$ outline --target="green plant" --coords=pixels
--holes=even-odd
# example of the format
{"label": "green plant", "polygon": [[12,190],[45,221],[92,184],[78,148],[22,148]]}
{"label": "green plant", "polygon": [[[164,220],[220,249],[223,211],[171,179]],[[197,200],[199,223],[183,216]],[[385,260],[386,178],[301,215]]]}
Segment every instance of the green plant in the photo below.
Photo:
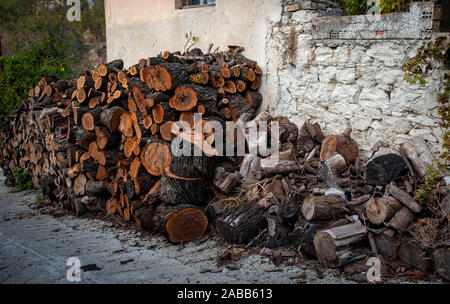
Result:
{"label": "green plant", "polygon": [[[450,111],[449,105],[450,91],[450,72],[446,72],[441,83],[440,91],[437,96],[437,100],[440,104],[438,111],[441,117],[441,125],[443,129],[443,140],[442,151],[436,152],[438,159],[429,166],[427,170],[427,176],[424,182],[417,189],[414,199],[421,204],[427,202],[433,201],[432,195],[438,186],[439,182],[448,169],[450,157],[449,153],[450,141],[449,127]],[[423,44],[418,50],[416,55],[408,60],[403,66],[401,70],[405,71],[404,78],[411,83],[418,83],[422,86],[427,85],[426,77],[430,75],[436,69],[441,68],[447,71],[450,70],[450,45],[447,41],[447,37],[438,37],[433,41]]]}
{"label": "green plant", "polygon": [[426,172],[427,176],[423,184],[419,185],[418,189],[416,191],[414,198],[415,201],[422,205],[423,205],[429,200],[431,195],[432,195],[433,191],[438,185],[441,178],[441,174],[442,172],[438,169],[437,169],[434,161],[430,166],[429,165]]}
{"label": "green plant", "polygon": [[[411,83],[420,83],[420,85],[425,86],[427,82],[426,77],[430,75],[440,64],[445,71],[450,70],[450,45],[447,41],[447,37],[438,37],[433,41],[423,44],[418,50],[416,56],[409,58],[407,62],[403,65],[402,70],[406,72],[404,75],[405,80]],[[450,135],[448,130],[450,119],[450,109],[449,105],[450,91],[450,72],[446,72],[443,78],[439,94],[437,96],[437,100],[440,104],[438,112],[441,117],[441,125],[444,131],[443,134],[443,152],[436,152],[440,160],[437,164],[437,167],[442,171],[447,170],[450,159],[449,149],[450,147]]]}
{"label": "green plant", "polygon": [[[81,22],[70,22],[66,19],[67,7],[64,1],[38,0],[1,0],[0,5],[0,41],[3,45],[4,57],[0,59],[0,66],[4,66],[3,72],[0,69],[0,124],[4,116],[12,113],[27,95],[29,88],[36,85],[37,81],[44,75],[55,75],[64,79],[73,79],[80,73],[83,67],[90,66],[88,53],[91,48],[99,48],[105,40],[105,30],[104,1],[97,0],[90,10],[86,0],[81,1]],[[91,45],[86,44],[88,39]]]}
{"label": "green plant", "polygon": [[367,4],[367,0],[343,0],[344,4],[345,2],[347,13],[350,15],[357,15],[366,14],[368,8]]}
{"label": "green plant", "polygon": [[26,172],[21,168],[15,168],[13,171],[13,175],[16,183],[16,187],[21,191],[27,190],[31,190],[34,188],[30,177],[28,173]]}
{"label": "green plant", "polygon": [[401,12],[406,10],[406,6],[409,1],[410,0],[380,0],[381,12],[382,13]]}
{"label": "green plant", "polygon": [[44,195],[41,193],[43,192],[39,192],[36,196],[35,201],[37,203],[44,201],[45,199]]}
{"label": "green plant", "polygon": [[45,75],[55,75],[62,78],[66,78],[68,69],[64,60],[60,58],[52,44],[46,43],[40,43],[32,46],[28,49],[20,51],[16,56],[9,58],[4,57],[0,59],[0,64],[3,65],[3,70],[0,71],[0,123],[5,116],[11,114],[21,103],[27,96],[29,88],[33,86]]}

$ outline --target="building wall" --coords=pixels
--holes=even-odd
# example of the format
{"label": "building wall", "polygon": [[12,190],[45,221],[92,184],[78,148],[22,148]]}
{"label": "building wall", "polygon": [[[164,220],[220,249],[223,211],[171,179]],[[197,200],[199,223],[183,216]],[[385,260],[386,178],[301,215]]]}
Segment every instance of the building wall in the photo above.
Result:
{"label": "building wall", "polygon": [[437,87],[443,76],[443,72],[437,72],[428,78],[427,86],[411,85],[404,80],[401,68],[407,58],[414,55],[418,47],[432,37],[432,3],[413,3],[408,13],[385,15],[378,18],[371,16],[340,16],[340,11],[335,4],[322,0],[218,0],[215,7],[175,10],[175,0],[133,0],[132,5],[116,0],[105,0],[108,60],[123,58],[126,66],[134,64],[139,60],[165,51],[183,50],[186,40],[183,35],[190,32],[200,38],[196,46],[206,50],[210,42],[224,50],[231,44],[244,46],[248,57],[258,61],[264,72],[263,83],[261,91],[264,95],[263,107],[270,109],[274,114],[285,115],[300,126],[307,119],[320,124],[326,134],[336,134],[351,126],[353,130],[352,136],[357,140],[364,155],[368,153],[377,141],[382,141],[394,146],[412,136],[422,135],[434,150],[441,148],[442,130],[439,125],[438,104],[436,100]]}

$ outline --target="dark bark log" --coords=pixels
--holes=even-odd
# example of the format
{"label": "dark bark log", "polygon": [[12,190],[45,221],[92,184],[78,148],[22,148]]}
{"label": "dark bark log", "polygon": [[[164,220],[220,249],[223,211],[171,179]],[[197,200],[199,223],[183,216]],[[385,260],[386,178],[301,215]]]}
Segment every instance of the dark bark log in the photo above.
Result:
{"label": "dark bark log", "polygon": [[416,241],[412,240],[403,241],[398,250],[398,255],[401,261],[406,264],[414,268],[422,271],[426,271],[431,267],[430,263],[430,259],[425,252]]}
{"label": "dark bark log", "polygon": [[161,190],[160,195],[163,200],[169,203],[176,205],[186,204],[193,205],[201,206],[205,204],[205,196],[207,189],[205,182],[202,178],[184,178],[165,173],[164,173],[161,179]]}
{"label": "dark bark log", "polygon": [[384,185],[388,184],[407,170],[407,166],[403,158],[400,153],[394,150],[387,148],[381,147],[366,163],[366,183],[372,185]]}
{"label": "dark bark log", "polygon": [[264,208],[262,208],[254,201],[250,201],[244,203],[227,213],[222,218],[217,220],[217,226],[219,233],[223,236],[225,240],[234,243],[243,244],[247,243],[262,230],[266,228],[267,224],[266,218],[264,216]]}

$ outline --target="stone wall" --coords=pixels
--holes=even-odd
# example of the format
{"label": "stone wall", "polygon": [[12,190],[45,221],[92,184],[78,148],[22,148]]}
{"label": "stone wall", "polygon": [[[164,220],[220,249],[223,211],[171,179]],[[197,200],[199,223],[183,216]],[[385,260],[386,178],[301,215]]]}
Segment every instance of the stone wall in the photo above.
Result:
{"label": "stone wall", "polygon": [[277,97],[268,103],[268,107],[277,114],[287,116],[300,126],[306,118],[319,123],[327,134],[339,133],[350,125],[354,130],[352,135],[366,155],[377,141],[383,141],[394,147],[406,139],[418,135],[423,136],[435,151],[441,147],[442,136],[437,109],[439,105],[436,100],[437,86],[443,75],[442,71],[433,73],[428,79],[425,87],[410,84],[403,79],[402,65],[409,57],[414,55],[418,47],[438,33],[432,32],[433,23],[432,19],[433,3],[412,3],[408,13],[404,13],[376,16],[339,16],[339,10],[333,4],[318,0],[316,1],[291,1],[285,5],[280,21],[272,24],[272,28],[266,37],[267,53],[268,84],[277,84]]}
{"label": "stone wall", "polygon": [[139,60],[166,50],[183,50],[186,42],[184,35],[190,32],[200,38],[195,46],[206,49],[210,42],[224,50],[231,44],[245,46],[247,56],[258,61],[264,73],[260,90],[264,95],[263,107],[268,108],[275,114],[286,115],[300,126],[307,119],[320,123],[326,134],[339,133],[349,126],[353,128],[352,136],[358,141],[363,152],[368,152],[377,141],[381,140],[393,146],[412,136],[422,135],[436,151],[441,145],[442,136],[437,109],[436,95],[438,84],[444,73],[436,72],[428,80],[427,86],[412,85],[403,80],[402,64],[410,57],[414,55],[418,47],[437,34],[433,30],[433,4],[429,2],[411,3],[410,12],[377,16],[342,16],[339,7],[331,1],[319,0],[216,0],[216,6],[181,10],[175,9],[175,0],[135,0],[132,5],[124,5],[121,1],[105,0],[108,60],[122,58],[128,67]]}

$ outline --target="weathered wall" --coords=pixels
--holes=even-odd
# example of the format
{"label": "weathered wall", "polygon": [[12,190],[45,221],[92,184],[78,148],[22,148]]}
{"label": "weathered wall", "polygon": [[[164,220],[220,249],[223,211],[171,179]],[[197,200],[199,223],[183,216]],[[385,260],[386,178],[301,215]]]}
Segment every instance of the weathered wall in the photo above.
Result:
{"label": "weathered wall", "polygon": [[[340,132],[350,125],[354,129],[352,135],[358,142],[363,152],[368,152],[377,141],[383,141],[394,146],[412,136],[422,135],[434,149],[439,149],[442,136],[437,109],[439,105],[436,101],[437,85],[443,74],[437,72],[427,79],[427,86],[411,85],[404,80],[401,67],[408,57],[414,55],[418,46],[431,37],[432,20],[428,17],[432,9],[432,3],[417,3],[412,5],[409,13],[382,16],[377,19],[373,16],[329,17],[320,17],[324,14],[316,9],[301,9],[291,6],[285,9],[279,23],[273,23],[273,29],[266,38],[269,48],[268,52],[283,59],[273,64],[269,64],[271,73],[275,74],[278,87],[278,103],[270,105],[275,114],[286,115],[300,126],[306,118],[320,123],[327,134]],[[292,1],[301,3],[306,1]]]}
{"label": "weathered wall", "polygon": [[175,10],[175,0],[134,0],[128,4],[117,0],[105,0],[108,60],[123,58],[127,67],[140,59],[165,51],[183,50],[186,40],[183,35],[190,32],[201,39],[196,46],[206,49],[210,42],[224,50],[231,44],[246,46],[246,56],[258,61],[264,72],[262,91],[264,95],[264,107],[271,109],[275,114],[286,115],[300,126],[305,119],[320,123],[326,134],[337,133],[350,126],[354,129],[352,135],[358,142],[363,152],[368,152],[379,139],[393,146],[412,136],[422,135],[435,150],[439,148],[442,137],[436,101],[437,85],[443,73],[436,73],[429,77],[427,86],[411,85],[404,80],[401,67],[408,57],[413,56],[417,48],[432,36],[432,3],[413,3],[408,13],[384,15],[379,18],[372,16],[340,16],[340,11],[335,4],[322,0],[217,0],[217,6],[192,9]]}
{"label": "weathered wall", "polygon": [[[214,48],[219,47],[223,50],[228,50],[227,45],[238,45],[245,46],[247,56],[261,63],[266,62],[265,53],[265,39],[270,28],[269,24],[279,20],[282,8],[280,0],[216,0],[216,6],[175,10],[175,0],[135,0],[127,2],[116,0],[105,0],[105,7],[107,46],[108,60],[122,58],[127,66],[134,64],[140,59],[155,55],[166,50],[171,51],[184,50],[186,41],[184,34],[191,32],[195,36],[200,38],[196,46],[206,50],[210,43],[214,43]],[[273,86],[266,87],[264,78],[261,89],[268,101],[273,91]],[[262,64],[261,68],[266,73],[266,69]]]}

